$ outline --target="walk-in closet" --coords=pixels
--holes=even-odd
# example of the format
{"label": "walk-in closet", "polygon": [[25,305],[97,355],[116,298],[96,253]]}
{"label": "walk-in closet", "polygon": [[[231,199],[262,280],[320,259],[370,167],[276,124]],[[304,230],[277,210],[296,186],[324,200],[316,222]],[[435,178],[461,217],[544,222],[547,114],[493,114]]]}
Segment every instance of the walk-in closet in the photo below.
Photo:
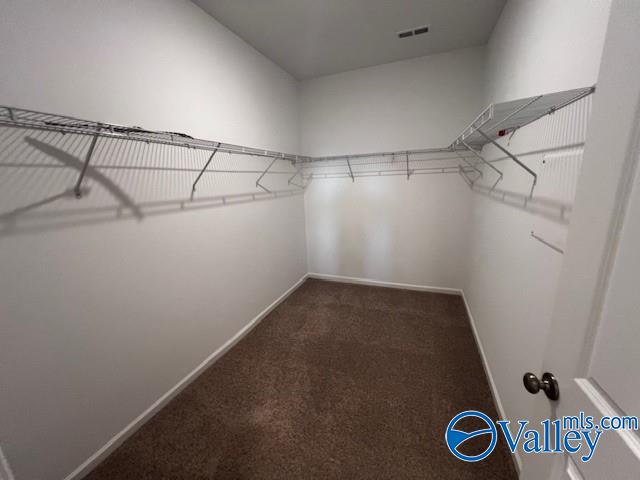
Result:
{"label": "walk-in closet", "polygon": [[[610,480],[635,478],[640,470],[638,362],[638,282],[640,115],[640,3],[633,0],[262,0],[4,0],[0,10],[0,480],[411,479]],[[591,417],[596,427],[564,421]]]}

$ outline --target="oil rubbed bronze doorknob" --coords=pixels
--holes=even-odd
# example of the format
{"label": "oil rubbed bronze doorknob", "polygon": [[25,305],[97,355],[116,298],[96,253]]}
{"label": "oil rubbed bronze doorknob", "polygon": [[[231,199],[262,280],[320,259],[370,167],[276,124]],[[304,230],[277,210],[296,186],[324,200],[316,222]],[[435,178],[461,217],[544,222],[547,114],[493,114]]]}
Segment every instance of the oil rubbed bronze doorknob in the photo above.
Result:
{"label": "oil rubbed bronze doorknob", "polygon": [[553,374],[545,371],[540,381],[534,373],[526,372],[523,377],[523,382],[527,391],[533,394],[537,394],[541,390],[543,390],[548,398],[552,400],[558,400],[560,395],[558,382]]}

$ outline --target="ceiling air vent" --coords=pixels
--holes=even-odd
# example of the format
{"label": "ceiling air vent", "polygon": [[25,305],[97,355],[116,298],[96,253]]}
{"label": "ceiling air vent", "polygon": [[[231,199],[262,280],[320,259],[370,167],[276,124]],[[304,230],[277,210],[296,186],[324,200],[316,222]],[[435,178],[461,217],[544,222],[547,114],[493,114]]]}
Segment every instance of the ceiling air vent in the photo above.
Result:
{"label": "ceiling air vent", "polygon": [[426,25],[424,26],[416,27],[411,29],[402,31],[397,33],[398,38],[407,38],[427,33],[429,32],[429,27],[430,26]]}

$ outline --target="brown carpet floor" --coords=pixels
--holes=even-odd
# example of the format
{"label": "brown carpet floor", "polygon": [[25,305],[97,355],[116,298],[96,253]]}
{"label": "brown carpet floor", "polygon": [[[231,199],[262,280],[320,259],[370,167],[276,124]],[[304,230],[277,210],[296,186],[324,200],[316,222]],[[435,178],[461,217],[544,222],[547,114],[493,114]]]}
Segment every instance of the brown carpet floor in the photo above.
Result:
{"label": "brown carpet floor", "polygon": [[[334,283],[309,279],[258,326],[113,453],[86,478],[91,480],[234,479],[514,479],[518,478],[502,438],[489,458],[476,463],[461,462],[449,452],[443,438],[448,423],[455,414],[468,409],[480,410],[495,419],[497,415],[462,300],[458,296]],[[487,446],[486,436],[477,436],[462,452],[469,454]],[[485,437],[484,444],[473,445],[473,441]]]}

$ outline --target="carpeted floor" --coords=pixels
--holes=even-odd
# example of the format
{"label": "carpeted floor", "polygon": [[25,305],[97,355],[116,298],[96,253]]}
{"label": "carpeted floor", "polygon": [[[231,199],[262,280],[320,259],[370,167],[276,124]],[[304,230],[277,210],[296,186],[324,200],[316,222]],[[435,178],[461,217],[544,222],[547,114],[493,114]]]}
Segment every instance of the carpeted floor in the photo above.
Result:
{"label": "carpeted floor", "polygon": [[[518,478],[502,438],[489,458],[476,463],[461,462],[448,451],[443,435],[452,416],[467,409],[480,410],[495,419],[497,415],[462,300],[457,296],[325,282],[309,279],[257,327],[86,477],[91,480],[236,479],[492,479],[514,479]],[[464,454],[486,448],[486,435],[471,440]]]}

